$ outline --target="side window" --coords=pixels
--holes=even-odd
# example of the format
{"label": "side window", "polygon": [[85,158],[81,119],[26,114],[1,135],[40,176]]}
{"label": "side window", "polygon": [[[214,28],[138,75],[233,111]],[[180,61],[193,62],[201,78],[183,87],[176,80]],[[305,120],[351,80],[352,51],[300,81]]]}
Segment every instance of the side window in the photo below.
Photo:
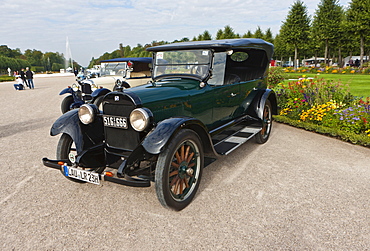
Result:
{"label": "side window", "polygon": [[225,84],[232,84],[238,82],[250,81],[255,79],[262,78],[264,75],[265,70],[268,66],[268,62],[266,52],[262,50],[254,49],[249,49],[241,51],[234,51],[232,55],[227,56],[226,65]]}
{"label": "side window", "polygon": [[249,54],[245,52],[237,52],[233,53],[230,57],[232,61],[238,62],[242,62],[247,60],[249,56]]}
{"label": "side window", "polygon": [[225,52],[219,52],[221,53],[216,53],[214,54],[213,63],[213,68],[212,75],[211,79],[208,80],[208,84],[212,86],[217,86],[222,85],[224,84],[224,80],[226,63],[226,56],[227,56]]}

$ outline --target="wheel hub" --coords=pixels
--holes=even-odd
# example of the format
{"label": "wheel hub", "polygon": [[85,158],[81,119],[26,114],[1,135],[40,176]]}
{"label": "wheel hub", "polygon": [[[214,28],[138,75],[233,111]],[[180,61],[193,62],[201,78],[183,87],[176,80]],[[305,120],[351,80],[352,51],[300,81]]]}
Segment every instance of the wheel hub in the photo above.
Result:
{"label": "wheel hub", "polygon": [[188,167],[188,163],[187,162],[183,162],[180,164],[179,171],[179,177],[182,179],[186,177]]}

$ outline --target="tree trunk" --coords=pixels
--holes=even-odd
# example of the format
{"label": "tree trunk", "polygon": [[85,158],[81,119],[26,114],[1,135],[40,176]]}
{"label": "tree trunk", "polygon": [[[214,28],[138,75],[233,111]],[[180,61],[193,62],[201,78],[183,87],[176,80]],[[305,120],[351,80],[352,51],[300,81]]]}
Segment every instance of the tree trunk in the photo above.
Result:
{"label": "tree trunk", "polygon": [[364,66],[363,65],[364,51],[364,36],[361,36],[360,43],[360,67]]}
{"label": "tree trunk", "polygon": [[298,68],[297,64],[298,52],[298,48],[295,44],[295,53],[294,58],[294,62],[293,66],[294,64],[294,69],[297,69]]}
{"label": "tree trunk", "polygon": [[328,54],[328,39],[326,39],[325,42],[325,56],[324,54],[325,65],[328,66],[329,65]]}

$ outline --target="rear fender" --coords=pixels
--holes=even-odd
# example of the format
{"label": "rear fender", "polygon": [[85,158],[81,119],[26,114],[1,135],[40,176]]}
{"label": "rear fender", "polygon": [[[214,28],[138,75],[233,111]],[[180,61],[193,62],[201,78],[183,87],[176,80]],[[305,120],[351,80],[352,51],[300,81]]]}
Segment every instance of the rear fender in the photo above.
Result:
{"label": "rear fender", "polygon": [[149,133],[147,137],[143,140],[142,145],[147,152],[151,154],[158,154],[162,152],[164,148],[169,142],[173,135],[175,135],[179,130],[187,128],[192,130],[196,132],[200,138],[206,153],[207,152],[212,151],[211,144],[211,140],[209,136],[208,131],[204,124],[200,121],[196,119],[187,117],[180,117],[176,118],[172,118],[166,119],[162,121]]}
{"label": "rear fender", "polygon": [[89,148],[103,143],[104,137],[104,131],[102,118],[100,116],[96,116],[94,122],[88,125],[85,125],[80,122],[78,115],[78,108],[67,112],[57,119],[52,126],[50,131],[50,135],[53,136],[63,133],[68,134],[72,138],[75,143],[77,154]]}
{"label": "rear fender", "polygon": [[276,95],[274,91],[270,89],[265,89],[259,96],[258,94],[256,98],[258,98],[254,104],[254,110],[257,115],[257,116],[259,119],[263,119],[263,111],[266,101],[269,100],[271,104],[272,108],[272,113],[273,115],[277,115],[277,99]]}

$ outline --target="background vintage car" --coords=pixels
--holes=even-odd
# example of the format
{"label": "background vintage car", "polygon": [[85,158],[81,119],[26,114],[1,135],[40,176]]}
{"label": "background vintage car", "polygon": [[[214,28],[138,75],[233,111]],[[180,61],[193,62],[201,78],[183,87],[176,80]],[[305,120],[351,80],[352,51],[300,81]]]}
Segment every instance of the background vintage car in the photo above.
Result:
{"label": "background vintage car", "polygon": [[[102,100],[102,96],[111,91],[117,89],[118,85],[123,86],[123,88],[127,88],[145,84],[151,80],[150,74],[151,74],[150,70],[152,58],[146,57],[140,57],[138,58],[119,58],[101,61],[101,65],[99,67],[99,74],[91,74],[91,70],[82,69],[77,76],[77,83],[75,83],[61,91],[59,95],[69,94],[63,99],[61,106],[61,111],[64,113],[70,110],[78,108],[83,104],[90,101],[99,106]],[[98,69],[94,69],[94,73],[96,73]]]}
{"label": "background vintage car", "polygon": [[[148,57],[140,57],[136,58],[120,58],[105,60],[101,61],[100,76],[96,78],[92,78],[86,81],[90,81],[99,87],[103,87],[114,91],[118,80],[122,82],[124,81],[128,83],[132,87],[144,84],[146,84],[151,78],[150,66],[152,62],[152,58]],[[129,64],[132,63],[132,65]]]}
{"label": "background vintage car", "polygon": [[102,96],[101,110],[96,105],[86,104],[61,116],[52,126],[51,135],[62,134],[57,147],[57,160],[44,159],[44,165],[61,170],[68,179],[98,184],[103,180],[125,185],[142,187],[149,186],[154,180],[158,199],[163,206],[175,210],[182,210],[192,201],[200,184],[203,168],[217,158],[228,154],[250,139],[255,139],[257,143],[264,143],[268,140],[272,126],[272,115],[277,113],[276,94],[267,88],[267,76],[269,63],[273,53],[273,45],[260,39],[228,39],[230,40],[198,41],[170,44],[148,48],[153,54],[152,82],[128,89],[120,89]]}

